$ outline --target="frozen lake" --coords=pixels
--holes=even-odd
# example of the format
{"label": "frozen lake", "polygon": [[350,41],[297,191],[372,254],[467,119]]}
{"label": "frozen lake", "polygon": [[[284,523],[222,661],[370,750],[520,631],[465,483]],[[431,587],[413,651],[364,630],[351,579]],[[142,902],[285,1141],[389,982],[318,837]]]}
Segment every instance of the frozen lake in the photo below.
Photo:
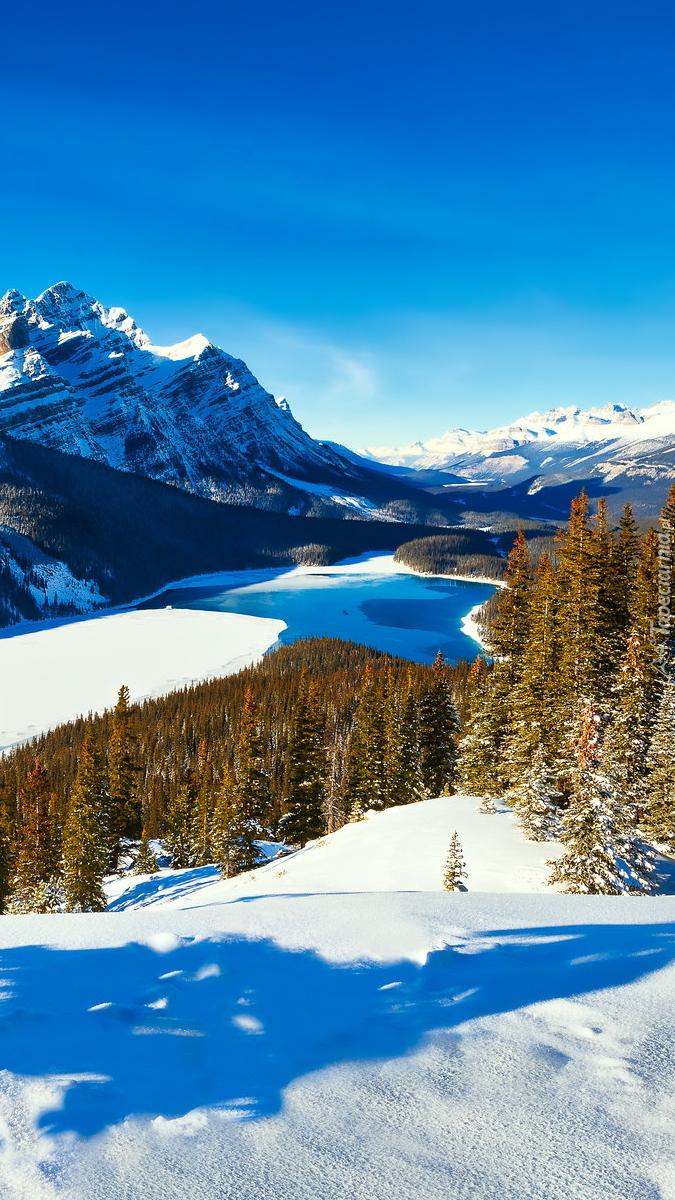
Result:
{"label": "frozen lake", "polygon": [[379,554],[333,566],[250,572],[199,580],[167,590],[139,607],[209,610],[278,619],[287,625],[278,638],[283,645],[308,636],[327,636],[348,639],[420,662],[431,663],[440,649],[449,661],[476,657],[477,643],[461,629],[466,614],[492,596],[496,587],[482,582],[467,582],[439,576],[417,576],[394,563],[391,554]]}

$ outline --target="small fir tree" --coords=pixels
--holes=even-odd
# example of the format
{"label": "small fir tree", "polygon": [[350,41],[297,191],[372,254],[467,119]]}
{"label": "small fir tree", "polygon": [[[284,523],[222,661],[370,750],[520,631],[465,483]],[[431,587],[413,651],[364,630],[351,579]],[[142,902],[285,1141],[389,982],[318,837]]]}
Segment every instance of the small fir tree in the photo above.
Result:
{"label": "small fir tree", "polygon": [[106,820],[108,800],[107,786],[101,754],[94,740],[93,734],[90,729],[85,736],[75,781],[69,803],[63,838],[63,881],[66,912],[104,911],[107,903],[101,886],[108,857],[109,837]]}
{"label": "small fir tree", "polygon": [[152,850],[147,832],[143,829],[138,852],[134,864],[134,874],[139,875],[153,875],[157,873],[158,869],[158,862]]}
{"label": "small fir tree", "polygon": [[456,829],[451,839],[444,869],[443,882],[443,890],[454,891],[467,891],[465,881],[467,877],[466,865],[463,859],[463,853]]}

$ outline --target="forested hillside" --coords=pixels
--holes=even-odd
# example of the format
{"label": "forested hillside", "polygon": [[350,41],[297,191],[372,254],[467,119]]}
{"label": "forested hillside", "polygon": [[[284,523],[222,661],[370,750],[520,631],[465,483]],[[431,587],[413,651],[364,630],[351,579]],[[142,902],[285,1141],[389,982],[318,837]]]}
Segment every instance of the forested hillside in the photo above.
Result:
{"label": "forested hillside", "polygon": [[[233,861],[224,869],[231,874],[256,860],[252,840],[277,833],[297,845],[373,808],[382,808],[454,789],[456,778],[457,701],[460,711],[465,707],[469,664],[423,666],[334,639],[312,639],[279,649],[248,670],[129,707],[123,688],[114,711],[61,727],[9,755],[0,764],[0,786],[4,809],[5,885],[32,894],[27,906],[44,903],[30,891],[55,885],[67,869],[69,836],[89,845],[89,851],[78,850],[98,875],[116,864],[123,837],[163,836],[175,866],[223,861],[224,842]],[[248,857],[242,867],[241,846]]]}
{"label": "forested hillside", "polygon": [[[58,605],[48,607],[41,584],[36,592],[30,572],[45,558],[65,564],[74,581],[65,598],[73,603],[63,611],[81,611],[109,602],[117,604],[148,594],[179,578],[218,570],[302,563],[328,563],[369,550],[394,550],[402,540],[431,531],[426,526],[404,525],[393,522],[301,517],[209,501],[171,486],[34,444],[5,437],[0,440],[0,526],[0,551],[8,581],[0,605],[0,625],[60,612]],[[20,551],[8,544],[18,535],[24,539]]]}
{"label": "forested hillside", "polygon": [[642,537],[628,505],[616,528],[602,500],[592,516],[585,493],[573,502],[569,524],[556,537],[553,557],[544,553],[535,568],[524,535],[519,536],[509,558],[505,590],[492,605],[493,616],[486,634],[493,661],[489,671],[475,671],[467,733],[461,749],[462,784],[478,796],[505,796],[515,806],[530,837],[561,839],[567,851],[556,867],[555,878],[570,892],[612,892],[649,890],[650,858],[647,843],[675,849],[675,685],[672,674],[673,643],[671,605],[674,581],[675,488],[658,525]]}

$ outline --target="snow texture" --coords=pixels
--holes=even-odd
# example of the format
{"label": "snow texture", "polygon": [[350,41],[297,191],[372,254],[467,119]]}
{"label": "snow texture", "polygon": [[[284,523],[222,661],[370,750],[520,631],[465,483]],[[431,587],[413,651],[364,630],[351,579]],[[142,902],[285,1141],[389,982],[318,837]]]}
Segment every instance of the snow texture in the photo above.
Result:
{"label": "snow texture", "polygon": [[259,896],[182,911],[156,908],[139,912],[3,918],[0,1110],[0,1194],[8,1200],[188,1200],[354,1200],[672,1200],[675,1103],[671,1050],[675,1040],[673,899],[424,893],[399,891],[377,894]]}

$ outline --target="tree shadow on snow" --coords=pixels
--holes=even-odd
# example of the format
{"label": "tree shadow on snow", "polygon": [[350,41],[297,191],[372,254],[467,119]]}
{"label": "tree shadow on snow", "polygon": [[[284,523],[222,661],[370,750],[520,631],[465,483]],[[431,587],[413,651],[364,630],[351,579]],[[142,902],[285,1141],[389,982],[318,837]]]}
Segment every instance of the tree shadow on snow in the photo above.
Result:
{"label": "tree shadow on snow", "polygon": [[492,931],[430,953],[425,964],[328,963],[312,952],[284,950],[269,941],[232,937],[210,940],[172,940],[110,948],[65,950],[34,946],[9,949],[0,955],[5,997],[0,1008],[0,1060],[4,1068],[23,1076],[57,1075],[68,1081],[63,1108],[43,1114],[38,1124],[49,1132],[73,1131],[88,1137],[134,1113],[175,1118],[201,1106],[214,1106],[243,1118],[270,1115],[280,1110],[283,1089],[298,1076],[338,1063],[401,1056],[414,1049],[430,1031],[539,1002],[632,983],[675,959],[675,927],[664,924],[639,925],[595,925]]}

